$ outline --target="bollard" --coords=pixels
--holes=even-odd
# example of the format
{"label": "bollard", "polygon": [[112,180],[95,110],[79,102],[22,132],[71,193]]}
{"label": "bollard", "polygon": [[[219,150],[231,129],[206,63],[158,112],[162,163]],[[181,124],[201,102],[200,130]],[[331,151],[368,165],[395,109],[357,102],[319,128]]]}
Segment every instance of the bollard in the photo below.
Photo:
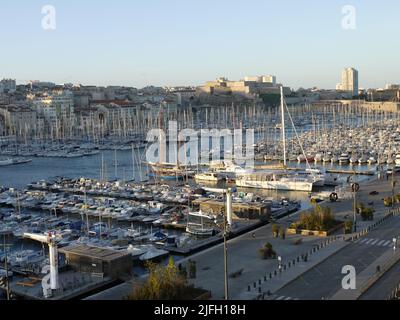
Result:
{"label": "bollard", "polygon": [[257,286],[255,281],[253,284],[254,288],[258,287]]}
{"label": "bollard", "polygon": [[291,266],[291,262],[289,262],[288,265],[289,269]]}
{"label": "bollard", "polygon": [[262,291],[261,287],[258,288],[259,293],[263,292]]}
{"label": "bollard", "polygon": [[270,273],[269,276],[270,279],[272,279],[272,273]]}
{"label": "bollard", "polygon": [[274,273],[275,277],[277,275],[277,271],[275,269]]}
{"label": "bollard", "polygon": [[259,285],[263,284],[262,283],[261,278],[259,281]]}
{"label": "bollard", "polygon": [[296,260],[294,259],[293,261],[293,265],[295,265],[296,264]]}
{"label": "bollard", "polygon": [[267,280],[267,276],[264,276],[264,282],[268,281]]}
{"label": "bollard", "polygon": [[251,286],[249,284],[248,286],[248,292],[252,291],[251,290]]}

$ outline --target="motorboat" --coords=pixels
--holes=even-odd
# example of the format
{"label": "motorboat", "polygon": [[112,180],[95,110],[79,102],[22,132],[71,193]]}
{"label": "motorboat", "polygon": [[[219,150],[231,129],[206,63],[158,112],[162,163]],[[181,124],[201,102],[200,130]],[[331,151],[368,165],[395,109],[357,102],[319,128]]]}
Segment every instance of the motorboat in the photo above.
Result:
{"label": "motorboat", "polygon": [[346,153],[342,153],[344,154],[341,154],[338,160],[339,160],[339,164],[348,164],[350,162],[350,158],[348,154]]}
{"label": "motorboat", "polygon": [[157,232],[151,236],[149,240],[152,242],[161,242],[166,240],[168,236],[165,234],[159,231],[160,232]]}
{"label": "motorboat", "polygon": [[216,183],[223,180],[223,177],[219,174],[215,172],[205,172],[197,174],[194,177],[197,182],[207,181],[205,182],[216,182]]}

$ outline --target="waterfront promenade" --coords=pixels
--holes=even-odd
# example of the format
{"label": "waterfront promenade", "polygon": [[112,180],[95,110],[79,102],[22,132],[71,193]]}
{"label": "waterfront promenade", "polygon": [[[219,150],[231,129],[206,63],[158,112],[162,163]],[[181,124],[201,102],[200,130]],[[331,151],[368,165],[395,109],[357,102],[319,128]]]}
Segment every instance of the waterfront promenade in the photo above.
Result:
{"label": "waterfront promenade", "polygon": [[[319,299],[334,295],[340,288],[342,277],[341,270],[343,263],[351,264],[354,256],[354,263],[360,262],[361,267],[366,268],[382,255],[389,247],[378,246],[370,248],[350,241],[343,241],[341,235],[344,231],[339,229],[336,235],[338,240],[331,239],[326,243],[327,239],[314,237],[296,235],[288,236],[285,240],[273,238],[271,225],[267,225],[255,231],[245,234],[228,242],[228,275],[243,270],[242,274],[235,278],[229,278],[229,299],[255,299],[262,293],[270,292],[273,297],[285,299]],[[214,299],[224,299],[224,277],[223,244],[189,257],[197,263],[197,278],[191,282],[195,285],[211,291]],[[373,177],[360,183],[361,187],[357,195],[357,202],[361,202],[376,209],[374,221],[362,221],[357,215],[357,232],[366,229],[384,217],[388,209],[384,207],[382,199],[392,194],[391,181]],[[325,202],[320,205],[331,207],[336,218],[343,220],[353,220],[353,199],[347,199],[335,203]],[[270,242],[278,255],[282,257],[282,265],[291,262],[291,267],[274,276],[279,264],[278,260],[263,260],[258,256],[258,251],[266,242]],[[358,241],[365,241],[364,238],[375,239],[387,244],[388,239],[396,230],[397,223],[385,222]],[[313,291],[314,287],[309,288],[303,277],[309,272],[322,273],[321,281],[314,281],[317,290]],[[287,227],[300,216],[300,212],[278,221],[280,226]],[[297,261],[297,257],[309,252],[314,252],[306,262],[302,261],[293,265],[293,260]],[[318,293],[319,284],[326,280],[328,292]],[[319,266],[325,264],[331,266],[323,271],[319,271]],[[335,263],[336,256],[341,257],[343,254],[344,258]],[[369,195],[373,191],[378,191],[379,195]],[[301,244],[295,245],[298,239],[302,239]],[[271,273],[274,279],[268,279]],[[393,217],[394,221],[400,217]],[[296,286],[291,288],[293,282]]]}

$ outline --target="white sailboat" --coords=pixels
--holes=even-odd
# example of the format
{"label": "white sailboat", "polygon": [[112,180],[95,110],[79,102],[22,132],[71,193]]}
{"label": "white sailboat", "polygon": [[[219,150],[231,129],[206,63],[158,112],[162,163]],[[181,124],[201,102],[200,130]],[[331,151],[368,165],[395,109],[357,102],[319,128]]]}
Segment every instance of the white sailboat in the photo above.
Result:
{"label": "white sailboat", "polygon": [[[324,184],[323,179],[321,182],[321,177],[316,176],[313,171],[308,171],[309,174],[301,175],[295,172],[288,171],[285,169],[281,171],[265,171],[257,173],[250,173],[239,175],[236,180],[237,187],[262,189],[279,190],[287,190],[311,192],[316,184]],[[283,153],[284,167],[287,168],[286,136],[285,127],[285,107],[283,91],[283,87],[281,87],[281,107],[282,131]],[[296,130],[293,124],[294,130],[297,136]],[[304,157],[305,155],[304,149],[302,150]],[[308,160],[307,163],[309,167]],[[289,115],[291,120],[290,113]]]}

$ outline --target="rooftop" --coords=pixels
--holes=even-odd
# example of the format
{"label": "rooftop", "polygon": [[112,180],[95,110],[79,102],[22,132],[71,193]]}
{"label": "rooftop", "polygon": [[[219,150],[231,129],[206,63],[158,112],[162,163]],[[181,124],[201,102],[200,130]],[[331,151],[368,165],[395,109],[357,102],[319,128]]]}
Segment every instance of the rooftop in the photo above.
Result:
{"label": "rooftop", "polygon": [[112,261],[129,255],[129,253],[125,252],[126,253],[103,248],[94,247],[86,245],[75,245],[73,246],[69,246],[59,249],[60,253],[68,254],[72,254],[80,256],[88,257],[94,259],[100,259],[104,261]]}

